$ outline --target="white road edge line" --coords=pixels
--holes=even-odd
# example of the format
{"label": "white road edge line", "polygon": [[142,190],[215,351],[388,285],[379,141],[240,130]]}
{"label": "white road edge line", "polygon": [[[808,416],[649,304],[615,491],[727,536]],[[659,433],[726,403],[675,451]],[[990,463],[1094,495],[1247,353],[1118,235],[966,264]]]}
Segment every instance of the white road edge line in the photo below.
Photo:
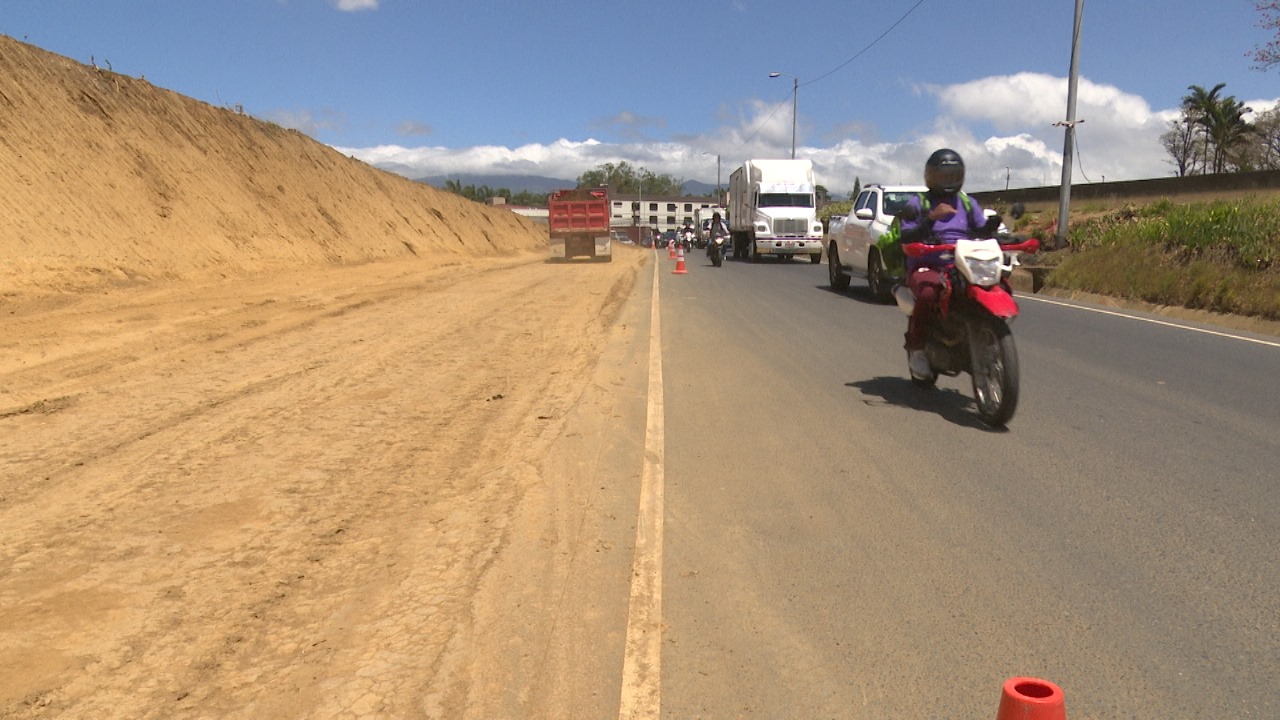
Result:
{"label": "white road edge line", "polygon": [[620,720],[658,720],[660,716],[660,697],[662,630],[663,519],[664,513],[664,414],[658,269],[661,265],[655,249],[651,317],[646,438],[640,492],[623,668],[619,715]]}
{"label": "white road edge line", "polygon": [[1273,347],[1280,348],[1280,342],[1270,341],[1223,332],[1194,327],[1178,323],[1143,317],[1116,311],[1088,307],[1072,303],[1022,295],[1018,299],[1028,299],[1049,304],[1101,314],[1125,318],[1210,335]]}

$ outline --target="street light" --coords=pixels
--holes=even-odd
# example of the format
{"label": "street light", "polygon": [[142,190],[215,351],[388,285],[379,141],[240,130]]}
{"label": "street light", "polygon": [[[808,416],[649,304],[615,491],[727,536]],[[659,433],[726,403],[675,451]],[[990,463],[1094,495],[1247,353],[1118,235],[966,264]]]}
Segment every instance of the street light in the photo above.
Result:
{"label": "street light", "polygon": [[793,117],[792,140],[792,145],[791,158],[795,159],[796,143],[796,126],[798,95],[798,77],[788,74],[774,71],[769,73],[769,78],[776,78],[785,74],[793,78]]}

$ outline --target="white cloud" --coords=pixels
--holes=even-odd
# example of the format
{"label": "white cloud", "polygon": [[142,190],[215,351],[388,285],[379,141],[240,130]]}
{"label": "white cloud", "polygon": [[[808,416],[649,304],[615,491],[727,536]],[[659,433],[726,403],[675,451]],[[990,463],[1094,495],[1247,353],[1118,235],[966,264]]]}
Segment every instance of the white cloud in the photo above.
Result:
{"label": "white cloud", "polygon": [[405,121],[396,126],[396,133],[401,136],[425,136],[429,135],[433,132],[433,128],[429,125],[424,123],[411,121]]}
{"label": "white cloud", "polygon": [[[796,156],[812,159],[819,182],[839,196],[849,191],[855,182],[919,183],[926,157],[938,147],[950,147],[961,153],[968,167],[967,188],[975,191],[1056,184],[1061,176],[1064,129],[1053,125],[1065,118],[1067,79],[1043,74],[1023,73],[1015,75],[990,77],[950,86],[919,86],[922,95],[937,98],[938,116],[915,139],[905,142],[877,142],[873,132],[849,134],[828,146],[799,145]],[[458,173],[525,173],[571,179],[603,163],[624,161],[660,173],[707,182],[716,182],[716,153],[720,153],[722,184],[741,161],[750,157],[788,157],[792,140],[791,104],[752,100],[737,109],[721,108],[722,126],[704,134],[679,137],[667,142],[634,141],[618,143],[567,140],[511,148],[492,146],[461,148],[389,146],[341,149],[345,153],[413,177]],[[1165,177],[1172,172],[1159,138],[1178,109],[1153,110],[1144,98],[1082,78],[1078,86],[1075,182]],[[603,121],[614,127],[653,127],[657,121],[625,112]],[[1256,111],[1277,105],[1277,99],[1248,102]],[[806,137],[802,113],[800,139]]]}
{"label": "white cloud", "polygon": [[266,113],[262,116],[268,120],[286,128],[296,129],[305,134],[314,137],[321,131],[330,130],[341,130],[347,125],[345,116],[338,112],[330,109],[326,109],[318,111],[277,109]]}
{"label": "white cloud", "polygon": [[337,9],[347,12],[354,12],[366,10],[376,10],[379,4],[379,0],[336,0],[335,5]]}
{"label": "white cloud", "polygon": [[1251,113],[1246,113],[1244,117],[1248,121],[1252,122],[1258,114],[1275,109],[1280,106],[1280,98],[1274,98],[1270,99],[1261,99],[1246,101],[1243,104],[1251,109]]}

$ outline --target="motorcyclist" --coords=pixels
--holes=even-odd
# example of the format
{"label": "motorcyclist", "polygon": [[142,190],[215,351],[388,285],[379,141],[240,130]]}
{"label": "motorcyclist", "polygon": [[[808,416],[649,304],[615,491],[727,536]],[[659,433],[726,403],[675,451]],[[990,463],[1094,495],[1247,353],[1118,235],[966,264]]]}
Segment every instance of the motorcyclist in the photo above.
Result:
{"label": "motorcyclist", "polygon": [[[977,200],[962,192],[966,166],[959,154],[953,150],[944,148],[936,151],[925,162],[924,177],[928,192],[910,198],[901,216],[901,243],[922,242],[933,244],[948,244],[960,239],[989,235],[995,231],[1000,218],[987,219]],[[906,258],[906,285],[915,298],[913,311],[909,318],[905,341],[910,372],[915,379],[930,380],[934,375],[924,351],[929,317],[935,310],[944,285],[943,270],[953,261],[933,254],[919,258]]]}
{"label": "motorcyclist", "polygon": [[710,255],[710,251],[716,237],[722,236],[727,237],[730,235],[727,225],[722,218],[719,212],[714,212],[708,226],[707,235],[708,240],[707,245],[708,255]]}
{"label": "motorcyclist", "polygon": [[696,234],[690,220],[686,220],[678,232],[679,236],[686,246],[686,251],[692,250],[691,246],[694,241]]}

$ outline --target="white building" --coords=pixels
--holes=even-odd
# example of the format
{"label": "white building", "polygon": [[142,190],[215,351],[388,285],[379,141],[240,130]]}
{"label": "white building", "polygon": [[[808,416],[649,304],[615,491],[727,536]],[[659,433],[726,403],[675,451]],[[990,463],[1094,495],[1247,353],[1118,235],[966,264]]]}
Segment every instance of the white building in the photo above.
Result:
{"label": "white building", "polygon": [[695,218],[695,210],[719,206],[721,203],[712,197],[678,196],[654,196],[619,194],[611,194],[611,227],[623,229],[637,226],[657,228],[659,232],[677,230],[687,222],[693,225]]}

